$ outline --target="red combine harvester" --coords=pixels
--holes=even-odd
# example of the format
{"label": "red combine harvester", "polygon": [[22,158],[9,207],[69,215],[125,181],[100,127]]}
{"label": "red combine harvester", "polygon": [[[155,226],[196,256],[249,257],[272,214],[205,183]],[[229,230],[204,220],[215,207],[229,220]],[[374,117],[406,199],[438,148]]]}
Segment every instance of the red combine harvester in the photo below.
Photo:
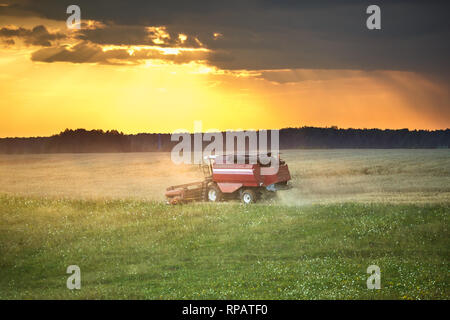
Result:
{"label": "red combine harvester", "polygon": [[226,156],[220,156],[222,161],[217,161],[218,156],[211,156],[206,159],[208,163],[201,166],[205,177],[204,181],[168,187],[165,193],[168,203],[172,204],[185,203],[192,201],[208,201],[215,202],[240,198],[244,204],[248,204],[256,202],[262,194],[288,188],[287,182],[291,179],[287,164],[280,158],[278,168],[260,163],[259,158],[256,164],[250,164],[248,156],[242,156],[230,155]]}

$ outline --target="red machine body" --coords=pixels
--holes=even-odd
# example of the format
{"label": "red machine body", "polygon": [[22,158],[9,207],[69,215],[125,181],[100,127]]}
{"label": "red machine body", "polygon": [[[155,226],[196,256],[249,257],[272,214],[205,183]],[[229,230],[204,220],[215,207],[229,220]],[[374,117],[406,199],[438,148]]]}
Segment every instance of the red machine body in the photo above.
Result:
{"label": "red machine body", "polygon": [[216,182],[220,189],[224,193],[230,193],[235,191],[242,187],[266,187],[273,184],[284,183],[291,179],[288,167],[286,164],[280,164],[278,168],[274,167],[262,167],[260,163],[254,164],[220,164],[214,163],[212,166],[212,181]]}

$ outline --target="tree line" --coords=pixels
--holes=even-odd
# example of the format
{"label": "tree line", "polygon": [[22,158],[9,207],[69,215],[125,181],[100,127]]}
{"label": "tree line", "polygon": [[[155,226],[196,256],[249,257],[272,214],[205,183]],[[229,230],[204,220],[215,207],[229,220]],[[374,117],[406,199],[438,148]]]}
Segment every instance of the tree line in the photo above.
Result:
{"label": "tree line", "polygon": [[[0,138],[0,154],[54,153],[139,152],[171,151],[178,141],[171,141],[171,134],[153,133],[127,134],[113,130],[105,131],[101,130],[67,129],[61,133],[48,137],[10,138]],[[341,129],[334,127],[329,128],[309,127],[285,128],[279,131],[279,141],[280,149],[324,148],[448,148],[450,144],[450,129],[429,131],[430,130],[414,130],[402,129],[398,130],[364,129]]]}

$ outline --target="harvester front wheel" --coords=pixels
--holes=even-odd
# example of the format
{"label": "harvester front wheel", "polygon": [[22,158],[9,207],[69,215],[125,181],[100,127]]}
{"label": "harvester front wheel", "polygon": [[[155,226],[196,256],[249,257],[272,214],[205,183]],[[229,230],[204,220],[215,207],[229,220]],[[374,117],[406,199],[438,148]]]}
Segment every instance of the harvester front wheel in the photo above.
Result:
{"label": "harvester front wheel", "polygon": [[222,193],[219,188],[215,185],[211,185],[208,189],[207,198],[208,196],[208,201],[213,202],[217,202],[221,200],[222,198]]}
{"label": "harvester front wheel", "polygon": [[256,202],[256,194],[253,190],[249,189],[245,189],[247,190],[242,191],[241,196],[241,201],[245,204],[251,204]]}

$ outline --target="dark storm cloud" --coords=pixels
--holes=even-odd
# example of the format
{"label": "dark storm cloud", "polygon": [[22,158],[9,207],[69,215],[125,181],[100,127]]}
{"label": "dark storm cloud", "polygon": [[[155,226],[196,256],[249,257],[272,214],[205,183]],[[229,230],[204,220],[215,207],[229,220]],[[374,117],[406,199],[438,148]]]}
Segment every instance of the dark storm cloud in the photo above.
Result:
{"label": "dark storm cloud", "polygon": [[206,52],[183,51],[178,54],[165,54],[159,50],[155,49],[141,49],[130,54],[126,49],[117,48],[105,51],[98,45],[86,42],[82,42],[72,47],[64,46],[45,48],[41,49],[33,53],[31,59],[35,61],[51,63],[52,62],[92,63],[122,65],[139,64],[148,59],[152,59],[168,61],[179,64],[195,61],[204,61],[207,56]]}
{"label": "dark storm cloud", "polygon": [[147,31],[144,26],[133,26],[123,25],[121,26],[109,25],[101,28],[89,29],[85,30],[81,30],[77,37],[80,39],[87,40],[99,44],[129,45],[144,45],[153,44],[150,39]]}
{"label": "dark storm cloud", "polygon": [[11,39],[6,39],[2,41],[4,45],[9,46],[11,46],[15,44],[15,41]]}
{"label": "dark storm cloud", "polygon": [[[145,26],[131,25],[119,25],[112,24],[108,25],[105,25],[100,28],[92,28],[79,31],[77,38],[90,41],[94,43],[106,45],[155,45],[155,43],[151,40],[158,37],[157,32],[149,30]],[[178,37],[179,33],[171,33],[167,32],[170,36],[169,38],[159,39],[164,42],[157,44],[162,47],[177,47],[181,46],[186,47],[196,48],[200,47],[193,37],[188,38],[183,44]]]}
{"label": "dark storm cloud", "polygon": [[[214,51],[209,57],[209,63],[224,69],[315,69],[355,69],[370,70],[383,69],[416,71],[449,76],[450,64],[448,57],[450,53],[448,16],[450,7],[445,1],[375,1],[381,8],[382,30],[367,30],[366,25],[366,7],[375,2],[362,0],[326,1],[284,1],[280,0],[220,1],[203,0],[189,1],[182,0],[148,1],[98,1],[78,0],[77,4],[81,7],[82,19],[99,20],[107,26],[103,29],[81,31],[80,37],[100,44],[149,44],[144,26],[166,26],[171,36],[170,41],[175,41],[178,33],[187,34],[189,42],[184,45],[199,46],[196,38],[206,47]],[[60,20],[66,20],[65,8],[72,2],[44,0],[39,1],[17,0],[13,7],[1,7],[3,14],[33,13],[39,16]],[[215,32],[221,33],[223,37],[215,38],[211,35]],[[177,45],[168,41],[165,45]]]}
{"label": "dark storm cloud", "polygon": [[9,44],[14,44],[14,40],[11,38],[19,38],[23,39],[25,43],[29,45],[46,46],[51,46],[51,41],[62,39],[66,37],[64,34],[58,33],[50,33],[44,26],[40,25],[33,28],[34,29],[18,28],[9,28],[5,27],[0,29],[0,38],[6,38],[5,42]]}
{"label": "dark storm cloud", "polygon": [[26,2],[22,1],[3,0],[1,3],[0,8],[0,16],[13,16],[20,17],[35,16],[40,15],[38,12],[25,9],[25,3]]}
{"label": "dark storm cloud", "polygon": [[54,47],[41,49],[33,53],[31,58],[33,61],[48,62],[57,62],[59,61],[77,63],[100,63],[104,64],[111,63],[116,60],[122,60],[126,59],[130,56],[126,50],[113,50],[104,52],[100,46],[90,45],[84,43],[80,43],[72,48],[65,46]]}

